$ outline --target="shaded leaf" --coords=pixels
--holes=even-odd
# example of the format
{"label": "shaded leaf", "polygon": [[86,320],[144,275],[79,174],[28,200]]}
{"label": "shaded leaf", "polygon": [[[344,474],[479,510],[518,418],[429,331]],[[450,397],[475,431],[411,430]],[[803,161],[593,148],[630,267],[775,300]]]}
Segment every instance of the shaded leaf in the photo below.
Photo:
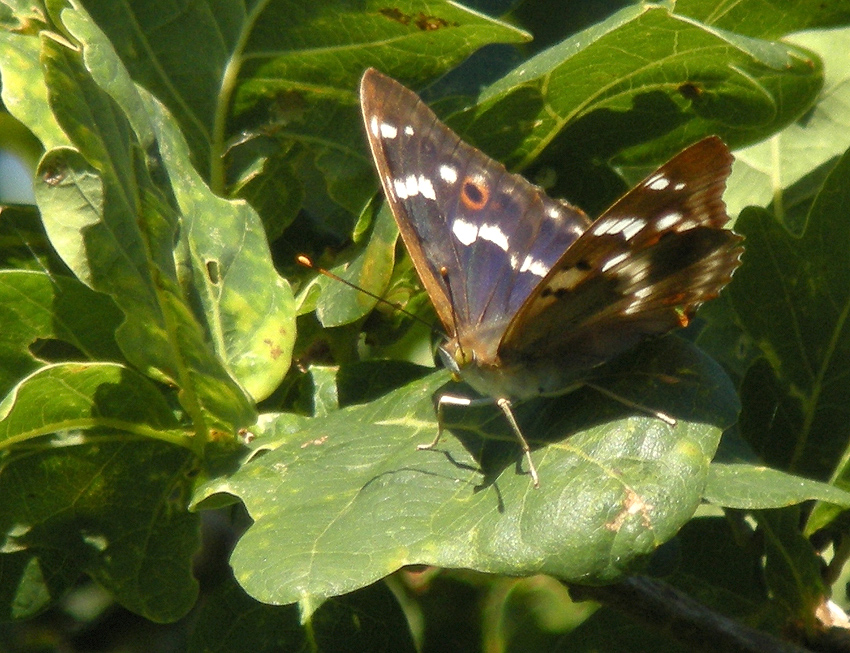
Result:
{"label": "shaded leaf", "polygon": [[[62,596],[81,572],[89,574],[127,608],[154,621],[173,621],[186,613],[196,600],[197,584],[192,575],[191,559],[199,544],[198,517],[185,509],[194,461],[187,450],[147,440],[128,441],[123,433],[117,441],[105,436],[116,432],[103,431],[102,435],[35,449],[5,459],[0,471],[0,491],[4,499],[0,508],[0,532],[5,537],[0,559],[5,581],[0,585],[0,603],[3,619],[31,617]],[[55,480],[61,477],[61,491]]]}
{"label": "shaded leaf", "polygon": [[0,323],[4,326],[0,332],[0,395],[4,395],[17,380],[44,364],[31,349],[38,341],[61,341],[71,346],[76,354],[84,359],[121,361],[122,357],[114,338],[114,331],[120,322],[121,314],[107,296],[96,293],[74,279],[58,276],[54,277],[38,272],[5,270],[0,273]]}
{"label": "shaded leaf", "polygon": [[850,265],[846,256],[850,248],[850,223],[846,218],[846,207],[850,201],[850,153],[845,154],[832,171],[812,207],[803,236],[793,236],[765,210],[752,208],[742,213],[735,228],[746,237],[747,255],[727,293],[737,321],[758,348],[764,363],[750,369],[741,394],[745,408],[741,418],[741,432],[766,463],[802,475],[825,480],[845,471],[834,469],[837,462],[846,458],[848,443],[846,428],[850,415],[847,367],[850,363],[850,340],[847,333],[847,317],[850,312]]}
{"label": "shaded leaf", "polygon": [[[321,295],[316,306],[316,313],[323,326],[330,327],[339,326],[353,322],[363,317],[374,308],[377,300],[368,294],[382,296],[390,278],[395,257],[395,248],[398,237],[398,229],[388,206],[384,205],[382,210],[376,212],[373,222],[373,227],[366,245],[351,261],[332,268],[332,272],[357,287],[352,288],[334,279],[324,278],[320,279]],[[375,204],[371,204],[366,210],[374,210]],[[360,287],[364,292],[355,289]]]}
{"label": "shaded leaf", "polygon": [[171,407],[154,384],[138,373],[121,365],[106,363],[66,363],[45,366],[22,380],[0,403],[0,440],[5,446],[39,436],[67,430],[105,427],[187,445],[186,434],[180,429]]}
{"label": "shaded leaf", "polygon": [[308,625],[302,624],[298,608],[294,605],[282,606],[262,604],[251,598],[235,582],[230,581],[219,587],[201,611],[188,650],[192,653],[214,653],[218,651],[250,650],[265,651],[376,651],[411,652],[415,650],[406,619],[391,591],[381,582],[348,595],[328,600],[312,614]]}
{"label": "shaded leaf", "polygon": [[788,620],[810,630],[818,627],[815,612],[827,594],[821,575],[821,561],[809,541],[799,530],[800,512],[798,508],[788,508],[781,510],[756,512],[756,518],[765,541],[765,580],[774,602],[780,606]]}

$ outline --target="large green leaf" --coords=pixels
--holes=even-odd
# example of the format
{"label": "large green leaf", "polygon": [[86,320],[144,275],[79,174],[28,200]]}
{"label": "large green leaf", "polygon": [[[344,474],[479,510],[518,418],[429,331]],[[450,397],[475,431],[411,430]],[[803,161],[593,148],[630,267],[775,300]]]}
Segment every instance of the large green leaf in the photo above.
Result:
{"label": "large green leaf", "polygon": [[531,401],[517,408],[518,420],[532,445],[543,485],[536,491],[522,469],[521,453],[503,417],[494,406],[446,411],[448,433],[434,451],[417,451],[414,445],[432,440],[438,428],[432,399],[448,378],[443,372],[411,384],[375,402],[330,413],[294,433],[275,435],[273,421],[255,443],[267,441],[275,448],[242,467],[225,482],[216,482],[198,496],[227,491],[243,500],[254,522],[237,547],[231,561],[238,579],[251,595],[264,602],[317,604],[321,599],[361,587],[407,564],[427,564],[517,575],[546,572],[571,581],[606,582],[618,578],[669,537],[690,518],[700,501],[708,467],[723,427],[733,421],[737,405],[731,385],[716,365],[682,340],[670,338],[638,350],[607,369],[599,382],[631,400],[662,409],[680,419],[675,427],[616,403],[606,403],[590,388],[556,399]]}
{"label": "large green leaf", "polygon": [[120,64],[104,37],[82,13],[65,11],[63,17],[67,26],[82,42],[88,68],[97,82],[123,107],[141,139],[148,133],[155,137],[181,216],[181,238],[184,249],[178,253],[178,263],[192,271],[192,279],[182,279],[186,296],[199,302],[202,310],[199,314],[218,354],[224,359],[231,374],[257,399],[267,396],[278,384],[288,368],[294,339],[294,301],[288,285],[274,270],[262,225],[256,213],[243,202],[230,202],[215,196],[193,169],[189,150],[174,122],[155,99],[133,85],[128,77],[114,74]]}
{"label": "large green leaf", "polygon": [[850,418],[850,376],[846,373],[850,360],[850,341],[847,318],[850,313],[850,226],[845,209],[850,203],[850,155],[848,151],[831,172],[810,210],[803,235],[791,235],[769,212],[755,207],[742,212],[735,228],[746,237],[747,254],[727,294],[738,321],[760,352],[763,361],[750,369],[742,387],[742,400],[745,407],[741,420],[741,431],[765,462],[794,473],[823,480],[844,474],[849,443],[846,426]]}
{"label": "large green leaf", "polygon": [[619,164],[656,164],[675,150],[707,134],[715,133],[734,143],[758,141],[796,118],[812,104],[823,81],[820,63],[810,53],[786,44],[755,40],[709,27],[671,13],[668,9],[651,4],[625,8],[607,20],[535,56],[483,92],[476,106],[449,120],[474,143],[510,167],[524,168],[546,151],[542,162],[558,167],[558,160],[569,156],[575,169],[598,159],[607,160],[616,155]]}
{"label": "large green leaf", "polygon": [[[153,92],[175,117],[187,141],[196,166],[219,195],[242,167],[238,189],[263,211],[266,224],[290,224],[307,185],[312,193],[327,192],[351,213],[358,214],[372,191],[369,164],[363,153],[356,109],[355,83],[366,66],[378,66],[409,79],[429,79],[446,71],[486,43],[527,41],[527,33],[445,0],[406,0],[390,4],[378,0],[356,3],[339,0],[305,3],[298,0],[277,0],[255,3],[221,3],[206,0],[182,7],[163,0],[134,0],[119,3],[83,2],[112,42],[134,80]],[[304,176],[305,158],[311,158],[324,179],[325,189],[315,188]],[[226,164],[233,163],[236,170],[227,171]],[[283,190],[283,199],[271,200]]]}

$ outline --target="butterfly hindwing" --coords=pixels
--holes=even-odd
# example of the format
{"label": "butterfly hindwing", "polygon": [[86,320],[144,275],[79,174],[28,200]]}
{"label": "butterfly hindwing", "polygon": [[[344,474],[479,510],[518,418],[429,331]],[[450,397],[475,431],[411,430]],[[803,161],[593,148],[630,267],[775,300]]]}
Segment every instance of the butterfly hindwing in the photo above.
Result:
{"label": "butterfly hindwing", "polygon": [[582,212],[562,202],[554,201],[520,176],[508,173],[502,165],[459,139],[413,92],[375,70],[368,70],[361,81],[361,105],[372,152],[386,194],[411,257],[447,331],[458,336],[479,360],[494,358],[505,327],[564,252],[584,231],[590,222]]}
{"label": "butterfly hindwing", "polygon": [[562,367],[580,369],[603,363],[648,336],[661,334],[685,324],[699,305],[715,296],[730,279],[741,258],[740,237],[722,227],[728,221],[722,196],[732,159],[724,143],[712,136],[688,148],[643,181],[595,221],[564,254],[514,318],[500,346],[500,357],[512,360],[550,356],[560,358]]}

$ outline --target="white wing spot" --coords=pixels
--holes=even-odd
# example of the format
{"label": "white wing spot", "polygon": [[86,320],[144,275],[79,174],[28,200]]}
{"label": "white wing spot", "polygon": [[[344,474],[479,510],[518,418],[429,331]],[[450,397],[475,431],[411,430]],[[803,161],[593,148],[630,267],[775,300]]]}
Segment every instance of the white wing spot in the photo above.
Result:
{"label": "white wing spot", "polygon": [[551,207],[547,212],[548,217],[554,220],[559,220],[562,218],[562,214],[560,210],[556,207]]}
{"label": "white wing spot", "polygon": [[409,175],[405,181],[406,188],[408,197],[412,197],[417,195],[419,191],[418,181],[415,175]]}
{"label": "white wing spot", "polygon": [[520,273],[527,271],[539,277],[543,277],[549,272],[549,267],[542,261],[535,259],[528,255],[524,260],[519,270]]}
{"label": "white wing spot", "polygon": [[418,188],[423,197],[432,200],[436,200],[434,188],[429,178],[425,177],[424,175],[420,175],[418,181]]}
{"label": "white wing spot", "polygon": [[413,136],[415,132],[415,131],[411,125],[406,125],[404,128],[404,133],[409,136]]}
{"label": "white wing spot", "polygon": [[641,309],[643,302],[641,299],[633,299],[625,309],[624,309],[623,313],[627,315],[637,313]]}
{"label": "white wing spot", "polygon": [[468,222],[459,217],[452,223],[452,231],[459,242],[466,246],[470,245],[478,239],[478,228],[474,223]]}
{"label": "white wing spot", "polygon": [[639,233],[646,225],[646,221],[642,219],[634,218],[632,224],[628,225],[623,228],[622,232],[626,239],[630,239],[629,240]]}
{"label": "white wing spot", "polygon": [[574,267],[555,274],[548,287],[554,292],[561,290],[571,290],[580,284],[588,275],[588,271],[584,271]]}
{"label": "white wing spot", "polygon": [[679,191],[683,190],[686,186],[687,185],[683,182],[679,182],[674,185],[674,190]]}
{"label": "white wing spot", "polygon": [[478,235],[482,239],[493,243],[506,252],[508,251],[509,247],[508,239],[504,232],[496,225],[492,224],[485,224],[480,227]]}
{"label": "white wing spot", "polygon": [[670,184],[670,180],[662,174],[658,173],[647,179],[645,186],[652,190],[661,191],[667,189]]}
{"label": "white wing spot", "polygon": [[653,287],[645,287],[636,290],[633,294],[636,297],[640,299],[644,299],[650,296],[653,292]]}
{"label": "white wing spot", "polygon": [[618,277],[626,279],[633,285],[637,285],[643,282],[648,277],[649,269],[647,265],[643,264],[639,265],[630,264],[626,266],[619,272]]}
{"label": "white wing spot", "polygon": [[395,193],[398,198],[403,200],[408,198],[409,195],[405,181],[405,180],[397,178],[393,180],[393,186],[395,190]]}
{"label": "white wing spot", "polygon": [[674,211],[660,218],[656,221],[655,226],[658,231],[664,231],[674,226],[683,218],[682,214]]}
{"label": "white wing spot", "polygon": [[457,180],[458,176],[457,171],[454,167],[444,164],[439,166],[439,171],[440,177],[446,182],[450,184],[454,184]]}
{"label": "white wing spot", "polygon": [[610,259],[605,263],[603,265],[601,269],[603,273],[608,271],[610,269],[628,258],[628,253],[622,253],[615,256]]}
{"label": "white wing spot", "polygon": [[607,234],[615,235],[621,233],[626,239],[630,239],[646,226],[646,221],[640,218],[632,217],[627,217],[604,221],[594,227],[593,233],[599,236]]}
{"label": "white wing spot", "polygon": [[388,139],[392,139],[396,138],[398,132],[397,128],[393,125],[388,123],[380,123],[380,133],[382,137]]}
{"label": "white wing spot", "polygon": [[373,136],[376,137],[380,134],[378,121],[376,116],[372,116],[370,122],[370,130]]}

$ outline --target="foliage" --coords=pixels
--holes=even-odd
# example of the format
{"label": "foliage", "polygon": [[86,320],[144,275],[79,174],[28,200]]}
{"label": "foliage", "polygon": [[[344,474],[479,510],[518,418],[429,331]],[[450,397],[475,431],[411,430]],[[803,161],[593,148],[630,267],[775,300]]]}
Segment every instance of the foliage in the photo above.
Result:
{"label": "foliage", "polygon": [[[658,650],[713,649],[729,632],[816,642],[826,634],[821,615],[828,599],[844,609],[850,446],[850,259],[850,112],[850,4],[751,0],[728,7],[699,0],[614,7],[586,2],[586,13],[544,0],[528,1],[502,22],[445,0],[185,3],[89,0],[0,1],[2,105],[43,147],[34,176],[35,205],[2,207],[0,296],[0,606],[7,645],[22,648],[37,625],[66,641],[57,614],[72,615],[90,631],[105,608],[83,614],[73,601],[93,591],[151,622],[172,623],[170,646],[201,650]],[[434,452],[415,450],[438,432],[434,398],[451,380],[433,367],[431,333],[409,316],[435,319],[382,203],[362,130],[356,86],[370,65],[416,89],[466,140],[591,213],[601,211],[647,171],[706,134],[719,134],[738,157],[725,199],[747,246],[744,263],[722,297],[703,308],[697,328],[638,347],[599,371],[598,383],[635,403],[675,415],[676,427],[612,401],[588,386],[565,396],[525,402],[517,412],[543,479],[537,491],[523,472],[519,449],[495,407],[446,411],[447,432]],[[209,579],[198,547],[223,519],[231,569]],[[627,592],[653,593],[646,574],[664,582],[657,613],[624,621],[612,607],[630,611]],[[409,313],[293,264],[305,252],[330,270]],[[701,602],[690,628],[665,628],[693,598]],[[544,49],[529,39],[539,30],[548,41]]]}

